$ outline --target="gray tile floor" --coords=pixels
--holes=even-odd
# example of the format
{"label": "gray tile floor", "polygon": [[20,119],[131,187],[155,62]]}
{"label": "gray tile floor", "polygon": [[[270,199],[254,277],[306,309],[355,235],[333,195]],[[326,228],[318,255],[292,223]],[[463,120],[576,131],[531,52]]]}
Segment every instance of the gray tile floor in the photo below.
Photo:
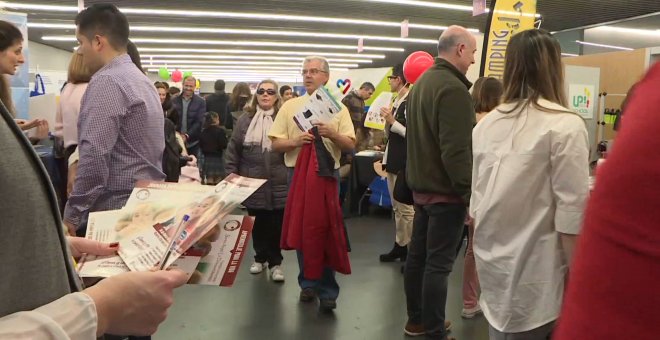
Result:
{"label": "gray tile floor", "polygon": [[[266,273],[254,276],[249,273],[253,253],[247,253],[234,286],[229,288],[198,286],[186,286],[177,291],[174,304],[167,319],[153,338],[157,340],[191,339],[274,340],[284,339],[307,340],[358,340],[362,339],[393,340],[406,340],[402,330],[406,319],[406,307],[400,263],[383,264],[378,262],[378,255],[390,249],[394,236],[393,221],[386,216],[371,215],[367,217],[346,219],[353,250],[350,256],[353,274],[348,276],[338,275],[341,290],[337,310],[333,315],[319,314],[317,304],[302,304],[298,302],[299,290],[296,279],[298,270],[294,251],[284,252],[284,267],[287,281],[283,284],[272,283]],[[460,314],[462,306],[461,287],[463,262],[461,253],[451,275],[446,317],[453,322],[452,335],[459,340],[487,340],[487,323],[482,315],[470,321],[461,319]]]}

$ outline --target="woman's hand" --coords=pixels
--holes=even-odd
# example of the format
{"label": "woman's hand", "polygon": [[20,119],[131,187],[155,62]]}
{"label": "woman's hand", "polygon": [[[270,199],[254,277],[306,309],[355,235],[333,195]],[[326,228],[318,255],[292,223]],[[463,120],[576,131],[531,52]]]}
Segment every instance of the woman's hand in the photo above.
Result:
{"label": "woman's hand", "polygon": [[38,126],[41,122],[41,120],[37,119],[28,120],[20,119],[14,119],[15,122],[19,127],[22,131],[25,131],[33,128]]}
{"label": "woman's hand", "polygon": [[88,254],[92,255],[101,256],[115,255],[119,247],[119,243],[104,243],[92,240],[86,238],[71,236],[67,236],[67,239],[70,251],[72,255],[75,259],[79,259],[83,254]]}

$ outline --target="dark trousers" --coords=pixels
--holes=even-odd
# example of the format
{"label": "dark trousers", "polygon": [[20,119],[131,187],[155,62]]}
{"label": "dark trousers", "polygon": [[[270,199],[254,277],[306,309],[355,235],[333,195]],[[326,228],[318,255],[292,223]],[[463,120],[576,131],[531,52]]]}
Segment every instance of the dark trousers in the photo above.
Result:
{"label": "dark trousers", "polygon": [[408,318],[410,323],[423,324],[427,339],[446,339],[446,331],[444,325],[448,283],[448,277],[452,269],[456,254],[456,249],[462,234],[466,211],[466,207],[461,204],[446,204],[443,203],[423,206],[415,204],[415,215],[411,240],[408,246],[408,254],[405,267],[404,284],[407,301]]}
{"label": "dark trousers", "polygon": [[280,247],[280,242],[282,230],[282,225],[284,213],[284,209],[270,210],[248,209],[249,216],[255,216],[255,221],[252,233],[253,237],[253,245],[256,253],[255,257],[255,262],[263,263],[268,262],[269,269],[281,265],[283,259]]}

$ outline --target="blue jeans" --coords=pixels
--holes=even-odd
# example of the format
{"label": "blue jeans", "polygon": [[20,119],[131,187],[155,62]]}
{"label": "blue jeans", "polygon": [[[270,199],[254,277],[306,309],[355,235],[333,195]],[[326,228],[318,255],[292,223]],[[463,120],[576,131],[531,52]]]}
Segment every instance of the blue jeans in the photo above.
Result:
{"label": "blue jeans", "polygon": [[[303,255],[302,251],[298,250],[296,251],[299,267],[298,282],[301,289],[312,288],[318,293],[319,299],[323,299],[336,300],[339,294],[340,288],[335,278],[335,271],[328,267],[324,268],[321,279],[319,280],[309,280],[304,278],[303,271]],[[294,172],[294,168],[288,168],[287,177],[289,188],[290,188]],[[339,180],[339,174],[338,170],[335,170],[335,175]]]}

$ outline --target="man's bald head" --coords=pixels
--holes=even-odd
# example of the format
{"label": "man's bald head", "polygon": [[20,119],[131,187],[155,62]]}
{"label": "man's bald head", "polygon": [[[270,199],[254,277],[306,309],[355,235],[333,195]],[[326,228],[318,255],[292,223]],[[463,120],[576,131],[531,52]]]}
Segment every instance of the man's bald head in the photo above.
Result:
{"label": "man's bald head", "polygon": [[438,56],[450,62],[462,72],[466,74],[470,65],[474,63],[474,54],[476,51],[476,39],[466,28],[454,25],[447,28],[440,37],[438,43]]}

